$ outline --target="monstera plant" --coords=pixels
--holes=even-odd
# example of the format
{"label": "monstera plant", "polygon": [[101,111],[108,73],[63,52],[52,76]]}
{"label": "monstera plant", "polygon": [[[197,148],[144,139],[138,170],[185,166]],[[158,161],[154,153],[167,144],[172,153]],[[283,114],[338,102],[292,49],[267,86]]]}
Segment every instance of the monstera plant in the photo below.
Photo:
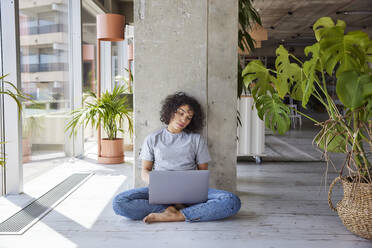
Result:
{"label": "monstera plant", "polygon": [[[265,119],[266,126],[275,132],[281,134],[285,133],[290,127],[290,108],[281,101],[287,95],[301,102],[305,109],[311,96],[316,98],[326,109],[329,118],[322,123],[303,113],[297,111],[321,127],[320,132],[314,137],[314,143],[326,153],[336,152],[345,154],[345,162],[340,171],[340,177],[336,178],[330,187],[329,198],[331,197],[332,188],[336,181],[341,180],[344,187],[344,199],[337,204],[337,209],[333,207],[331,200],[329,202],[332,209],[336,210],[347,228],[353,232],[363,237],[372,239],[372,168],[369,156],[372,150],[372,71],[371,67],[372,57],[372,42],[368,35],[361,31],[353,31],[345,33],[346,23],[340,20],[335,23],[330,17],[322,17],[315,22],[313,29],[317,42],[305,48],[304,52],[308,60],[302,61],[289,52],[281,45],[276,50],[275,68],[266,68],[260,60],[251,61],[242,72],[244,83],[247,87],[252,86],[252,93],[258,113],[261,119]],[[342,104],[344,111],[339,109],[327,88],[327,77],[334,77],[336,81],[336,91],[337,97]],[[326,161],[330,162],[329,157],[325,155]]]}

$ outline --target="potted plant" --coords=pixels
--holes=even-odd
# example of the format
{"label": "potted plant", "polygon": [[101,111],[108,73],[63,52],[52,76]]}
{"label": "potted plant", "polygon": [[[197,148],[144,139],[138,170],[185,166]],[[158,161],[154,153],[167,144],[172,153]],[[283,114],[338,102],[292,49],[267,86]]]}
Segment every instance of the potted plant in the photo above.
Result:
{"label": "potted plant", "polygon": [[98,129],[101,124],[108,138],[102,138],[101,147],[102,158],[105,158],[105,163],[120,163],[124,161],[123,144],[123,139],[117,137],[119,133],[123,133],[125,132],[122,126],[123,120],[127,119],[129,125],[128,130],[131,136],[133,135],[132,114],[132,110],[128,105],[128,101],[126,96],[122,96],[125,92],[125,86],[116,85],[112,92],[107,91],[103,93],[101,97],[97,98],[96,93],[90,92],[88,98],[84,99],[84,106],[71,112],[72,118],[67,124],[65,128],[66,130],[70,129],[72,134],[77,132],[77,129],[82,126],[86,127],[89,123],[98,130]]}
{"label": "potted plant", "polygon": [[[303,62],[289,52],[281,45],[277,48],[276,53],[275,69],[266,68],[259,60],[251,61],[242,72],[246,87],[255,82],[252,93],[260,118],[265,118],[265,124],[275,132],[282,134],[288,130],[290,125],[290,109],[282,102],[283,96],[288,95],[294,99],[300,101],[305,109],[311,95],[315,97],[325,108],[329,118],[323,122],[319,122],[309,116],[298,111],[302,115],[315,122],[321,129],[314,139],[314,143],[323,150],[326,156],[329,152],[336,152],[345,154],[345,162],[340,171],[340,175],[332,182],[329,193],[329,202],[332,209],[336,210],[344,225],[355,234],[368,239],[372,239],[372,169],[371,162],[367,155],[367,150],[372,151],[372,70],[368,64],[372,61],[372,43],[367,34],[361,31],[353,31],[345,34],[346,23],[340,20],[335,23],[328,17],[322,17],[315,22],[313,29],[317,42],[305,48],[304,52],[308,59]],[[336,76],[336,95],[346,111],[340,111],[327,90],[326,77]],[[344,198],[334,208],[330,199],[333,186],[340,179],[344,189]],[[325,156],[327,162],[330,162],[330,158]]]}

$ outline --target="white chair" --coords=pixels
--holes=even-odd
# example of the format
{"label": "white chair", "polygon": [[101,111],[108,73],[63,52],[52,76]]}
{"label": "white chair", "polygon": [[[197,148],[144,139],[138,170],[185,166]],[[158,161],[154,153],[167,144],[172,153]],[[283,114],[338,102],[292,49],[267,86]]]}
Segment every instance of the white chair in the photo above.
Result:
{"label": "white chair", "polygon": [[302,117],[297,111],[297,104],[293,104],[293,100],[291,99],[290,99],[292,103],[287,105],[290,109],[290,113],[291,125],[293,128],[296,128],[297,119],[298,120],[300,128],[302,125]]}

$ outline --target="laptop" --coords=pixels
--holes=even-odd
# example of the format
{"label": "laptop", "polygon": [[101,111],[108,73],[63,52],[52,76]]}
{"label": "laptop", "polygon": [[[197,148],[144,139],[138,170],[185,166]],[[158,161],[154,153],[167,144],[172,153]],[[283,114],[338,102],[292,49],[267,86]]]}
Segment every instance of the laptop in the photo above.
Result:
{"label": "laptop", "polygon": [[189,170],[185,171],[150,171],[149,196],[149,204],[192,204],[206,202],[208,198],[209,178],[209,170]]}

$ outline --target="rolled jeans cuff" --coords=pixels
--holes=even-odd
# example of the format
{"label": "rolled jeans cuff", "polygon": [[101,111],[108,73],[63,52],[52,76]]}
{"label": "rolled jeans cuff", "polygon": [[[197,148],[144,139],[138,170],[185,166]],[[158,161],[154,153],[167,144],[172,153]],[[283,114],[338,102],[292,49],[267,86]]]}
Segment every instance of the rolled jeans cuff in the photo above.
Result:
{"label": "rolled jeans cuff", "polygon": [[179,211],[182,213],[185,218],[185,221],[188,222],[195,222],[200,221],[200,219],[202,218],[193,216],[189,213],[186,212],[188,212],[187,209],[180,209]]}

